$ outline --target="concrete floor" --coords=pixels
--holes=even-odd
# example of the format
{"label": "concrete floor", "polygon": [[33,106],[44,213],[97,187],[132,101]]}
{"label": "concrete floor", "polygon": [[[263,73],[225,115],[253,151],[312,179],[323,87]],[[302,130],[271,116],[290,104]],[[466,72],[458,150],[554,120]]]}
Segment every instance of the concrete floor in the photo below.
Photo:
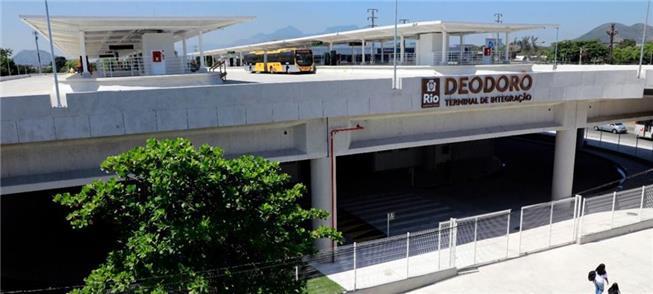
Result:
{"label": "concrete floor", "polygon": [[600,263],[605,263],[610,283],[617,282],[623,293],[653,293],[653,283],[651,279],[653,275],[653,229],[646,230],[585,245],[572,245],[478,268],[455,277],[409,293],[415,294],[438,293],[557,293],[593,293],[594,287],[586,278],[588,272],[593,269]]}

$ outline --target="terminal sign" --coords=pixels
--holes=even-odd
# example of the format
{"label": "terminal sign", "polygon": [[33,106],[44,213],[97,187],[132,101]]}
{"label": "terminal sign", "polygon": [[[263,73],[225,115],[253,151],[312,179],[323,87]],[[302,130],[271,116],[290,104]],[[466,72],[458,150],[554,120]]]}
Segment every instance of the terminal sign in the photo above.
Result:
{"label": "terminal sign", "polygon": [[434,78],[423,78],[421,83],[422,89],[421,104],[422,108],[428,108],[439,107],[443,105],[447,107],[486,104],[506,103],[530,101],[532,97],[529,91],[532,87],[534,82],[533,78],[528,74],[517,74],[513,75],[487,76],[432,77]]}

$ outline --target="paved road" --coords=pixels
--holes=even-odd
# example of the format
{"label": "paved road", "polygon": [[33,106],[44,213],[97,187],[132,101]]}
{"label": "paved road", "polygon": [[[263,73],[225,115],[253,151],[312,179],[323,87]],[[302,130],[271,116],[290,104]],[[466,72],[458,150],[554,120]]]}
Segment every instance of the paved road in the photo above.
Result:
{"label": "paved road", "polygon": [[583,245],[572,245],[478,268],[478,270],[468,272],[448,280],[411,292],[415,294],[438,293],[585,293],[593,293],[593,286],[586,278],[587,273],[600,263],[605,263],[610,282],[618,282],[622,293],[653,293],[653,284],[650,279],[653,275],[653,228],[623,236]]}
{"label": "paved road", "polygon": [[624,146],[637,147],[642,153],[653,150],[653,140],[649,139],[641,138],[637,138],[634,134],[630,133],[622,134],[613,134],[609,132],[592,130],[588,129],[586,132],[586,138],[594,140],[601,142],[611,143]]}

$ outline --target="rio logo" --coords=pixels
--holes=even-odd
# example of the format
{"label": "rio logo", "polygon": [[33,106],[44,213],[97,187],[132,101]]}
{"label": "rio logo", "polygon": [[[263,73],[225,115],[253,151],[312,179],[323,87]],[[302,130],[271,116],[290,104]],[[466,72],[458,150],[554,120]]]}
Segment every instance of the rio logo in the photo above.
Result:
{"label": "rio logo", "polygon": [[422,108],[440,107],[440,78],[431,78],[429,79],[422,79],[422,98],[421,104]]}

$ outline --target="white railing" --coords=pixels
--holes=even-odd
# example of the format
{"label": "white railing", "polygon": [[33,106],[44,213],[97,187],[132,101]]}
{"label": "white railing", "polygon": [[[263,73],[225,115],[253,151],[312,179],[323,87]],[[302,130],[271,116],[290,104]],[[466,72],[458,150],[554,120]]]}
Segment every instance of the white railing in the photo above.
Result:
{"label": "white railing", "polygon": [[[98,77],[116,77],[137,76],[152,75],[151,63],[144,63],[144,57],[140,56],[132,56],[118,59],[113,57],[107,58],[99,58],[95,63],[95,68]],[[196,69],[191,64],[191,60],[182,56],[172,56],[165,59],[165,74],[178,74],[189,73]]]}
{"label": "white railing", "polygon": [[113,77],[136,76],[144,75],[145,70],[143,61],[142,57],[131,57],[126,59],[106,58],[100,58],[95,62],[95,66],[97,73],[98,77]]}
{"label": "white railing", "polygon": [[[580,202],[582,198],[579,196],[576,197],[521,207],[519,240],[518,245],[518,254],[533,252],[575,242],[576,240],[576,228]],[[541,227],[549,228],[542,231]]]}
{"label": "white railing", "polygon": [[445,62],[442,62],[442,51],[434,51],[432,57],[433,64],[448,65],[469,65],[492,64],[499,64],[508,63],[503,55],[499,56],[484,56],[482,52],[470,51],[458,52],[460,51],[448,51],[445,57]]}
{"label": "white railing", "polygon": [[315,256],[306,259],[309,264],[347,290],[361,289],[393,282],[412,277],[454,268],[469,268],[531,253],[574,243],[582,236],[593,233],[639,222],[653,218],[653,185],[584,199],[580,194],[572,198],[525,206],[519,212],[519,230],[511,230],[511,210],[507,210],[440,222],[437,228],[415,232],[411,232],[386,238],[340,246],[334,251],[324,251]]}

